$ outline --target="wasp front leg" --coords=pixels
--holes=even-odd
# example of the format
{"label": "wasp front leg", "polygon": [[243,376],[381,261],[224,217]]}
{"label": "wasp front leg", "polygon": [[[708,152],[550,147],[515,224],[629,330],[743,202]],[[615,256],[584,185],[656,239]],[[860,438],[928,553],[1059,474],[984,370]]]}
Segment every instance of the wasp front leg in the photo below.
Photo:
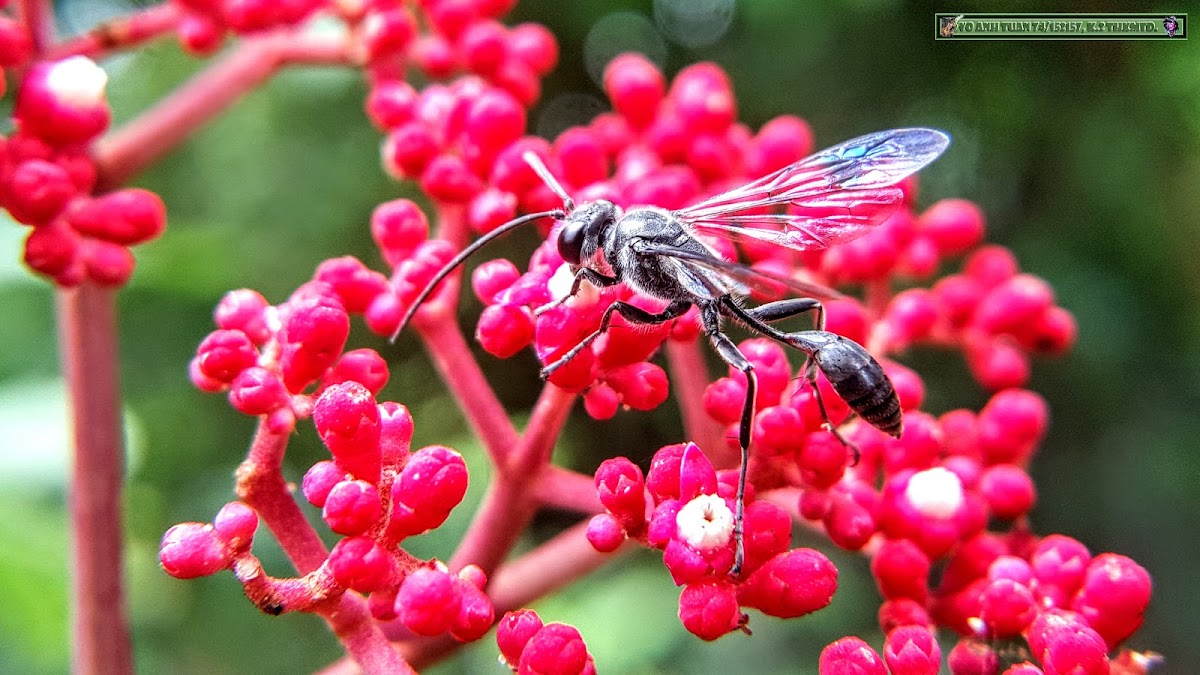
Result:
{"label": "wasp front leg", "polygon": [[673,301],[659,313],[652,313],[623,301],[613,302],[605,311],[598,328],[552,363],[546,365],[541,371],[541,376],[546,379],[555,371],[566,364],[601,335],[608,330],[613,314],[618,313],[630,323],[644,325],[658,325],[682,316],[691,307],[691,303],[684,301]]}
{"label": "wasp front leg", "polygon": [[582,267],[575,273],[569,293],[535,309],[534,315],[539,316],[565,303],[579,292],[585,280],[599,288],[609,287],[621,283],[618,278],[604,275],[588,267]]}

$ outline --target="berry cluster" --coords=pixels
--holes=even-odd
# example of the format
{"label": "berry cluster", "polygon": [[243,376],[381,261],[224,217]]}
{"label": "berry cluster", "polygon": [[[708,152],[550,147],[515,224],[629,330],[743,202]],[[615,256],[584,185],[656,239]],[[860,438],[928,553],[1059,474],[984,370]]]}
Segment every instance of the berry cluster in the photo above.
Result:
{"label": "berry cluster", "polygon": [[7,138],[0,138],[0,203],[15,220],[32,228],[25,242],[24,260],[30,268],[54,280],[59,286],[72,287],[86,280],[105,286],[122,286],[133,272],[134,259],[128,247],[155,239],[165,228],[165,206],[156,194],[140,189],[124,189],[92,198],[97,178],[96,166],[89,155],[89,146],[108,126],[111,115],[104,95],[108,75],[86,56],[74,56],[55,62],[28,63],[28,38],[20,27],[5,19],[0,24],[0,66],[27,66],[20,82],[13,117],[17,131]]}
{"label": "berry cluster", "polygon": [[595,675],[596,667],[578,630],[572,626],[559,623],[545,624],[535,611],[526,609],[506,613],[497,626],[496,638],[502,661],[515,672],[525,674]]}
{"label": "berry cluster", "polygon": [[[1151,587],[1147,572],[1122,555],[1092,555],[1079,543],[1056,534],[1039,540],[1027,527],[1036,492],[1026,469],[1048,426],[1048,406],[1027,385],[1031,354],[1062,353],[1074,343],[1076,326],[1044,281],[1020,272],[1010,251],[983,244],[984,216],[970,201],[950,199],[917,213],[914,180],[908,180],[904,206],[862,238],[825,251],[798,252],[763,244],[710,240],[714,250],[779,277],[832,286],[865,288],[863,301],[847,297],[826,303],[827,328],[865,345],[880,358],[899,395],[906,428],[897,440],[856,419],[822,375],[816,381],[827,411],[779,344],[755,338],[740,345],[759,378],[743,527],[745,562],[733,577],[737,472],[718,470],[695,442],[668,446],[657,452],[647,473],[624,457],[606,461],[593,478],[604,512],[589,520],[586,539],[599,551],[613,551],[629,538],[659,550],[680,593],[679,617],[687,630],[708,641],[747,627],[746,607],[780,618],[800,617],[829,605],[837,587],[838,569],[818,550],[790,547],[794,515],[844,549],[865,551],[884,602],[878,618],[887,637],[882,656],[854,636],[829,645],[821,659],[822,672],[934,673],[942,662],[933,627],[948,626],[964,637],[947,657],[954,672],[995,672],[1008,645],[1026,661],[1009,672],[1106,672],[1112,663],[1139,662],[1129,651],[1107,658],[1140,625]],[[781,116],[754,132],[738,122],[731,83],[713,63],[687,67],[671,81],[637,54],[617,57],[603,76],[614,111],[548,141],[525,135],[526,114],[558,52],[552,35],[536,25],[506,28],[495,21],[513,5],[505,0],[432,0],[407,6],[393,2],[336,3],[355,36],[371,81],[366,114],[386,134],[381,157],[389,176],[416,181],[438,208],[436,237],[423,210],[405,198],[379,205],[370,226],[391,278],[350,257],[326,260],[310,281],[277,307],[249,289],[228,293],[216,310],[217,329],[202,342],[191,365],[192,381],[204,391],[226,392],[237,411],[263,418],[265,432],[282,437],[310,416],[332,457],[310,467],[302,491],[341,540],[314,573],[326,583],[308,601],[350,589],[366,594],[374,618],[399,621],[415,635],[478,639],[495,620],[482,569],[468,565],[455,573],[435,561],[417,561],[399,546],[405,538],[438,527],[463,497],[468,473],[460,455],[439,445],[410,453],[412,421],[403,406],[374,399],[389,378],[386,363],[373,349],[345,351],[351,315],[362,314],[371,331],[387,336],[472,232],[486,234],[520,214],[559,208],[562,203],[523,158],[535,153],[579,203],[603,197],[624,208],[644,204],[676,209],[793,163],[812,151],[812,133],[800,118]],[[690,347],[701,333],[694,312],[661,326],[634,328],[618,317],[601,338],[575,352],[617,299],[656,312],[664,305],[621,286],[584,290],[563,303],[573,279],[550,234],[523,272],[506,259],[478,266],[471,287],[486,307],[476,324],[476,340],[491,354],[505,359],[531,345],[543,365],[574,355],[548,377],[553,388],[581,395],[592,418],[611,418],[620,407],[650,411],[668,398],[667,372],[650,360],[668,338]],[[180,524],[163,539],[163,566],[180,578],[233,569],[243,583],[257,514],[244,496],[210,524]],[[518,672],[595,672],[578,631],[523,610],[502,618],[496,635],[504,660]],[[888,358],[917,345],[960,350],[979,383],[996,394],[980,411],[956,410],[937,416],[921,411],[925,386],[918,374]],[[295,15],[255,13],[255,28],[219,13],[271,3],[177,1],[196,17],[239,32],[298,21],[320,3],[294,3]],[[735,370],[704,388],[701,407],[717,424],[737,425],[746,391],[745,375]],[[418,90],[401,78],[408,63],[435,79],[466,75]],[[963,269],[931,284],[893,292],[893,285],[928,282],[949,260],[964,256]],[[308,608],[291,596],[267,593],[279,611]],[[452,306],[455,286],[449,283],[426,303]]]}
{"label": "berry cluster", "polygon": [[283,2],[276,0],[172,0],[182,13],[176,29],[181,44],[192,54],[208,54],[220,47],[226,31],[241,35],[264,32],[272,29],[296,25],[318,10],[331,3],[326,0],[290,0]]}
{"label": "berry cluster", "polygon": [[[719,474],[695,443],[667,446],[656,453],[645,480],[639,467],[623,457],[605,461],[595,474],[595,484],[606,513],[592,517],[586,535],[595,548],[603,552],[613,551],[630,537],[663,551],[665,564],[677,586],[684,586],[679,602],[679,616],[686,629],[705,640],[714,640],[745,625],[748,620],[739,607],[753,607],[768,615],[786,618],[803,616],[829,605],[837,586],[837,570],[821,552],[805,548],[790,549],[790,517],[782,507],[747,496],[744,523],[745,560],[739,577],[729,577],[734,561],[736,471]],[[647,495],[652,509],[647,516]]]}

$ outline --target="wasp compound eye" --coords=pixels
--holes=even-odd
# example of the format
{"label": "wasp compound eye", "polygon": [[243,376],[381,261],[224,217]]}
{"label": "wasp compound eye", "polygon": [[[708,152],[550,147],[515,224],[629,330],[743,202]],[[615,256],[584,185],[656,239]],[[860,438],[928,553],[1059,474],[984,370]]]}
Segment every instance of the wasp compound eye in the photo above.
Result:
{"label": "wasp compound eye", "polygon": [[565,262],[574,265],[580,264],[582,257],[582,252],[585,236],[586,221],[570,220],[563,228],[559,234],[557,246],[559,254]]}

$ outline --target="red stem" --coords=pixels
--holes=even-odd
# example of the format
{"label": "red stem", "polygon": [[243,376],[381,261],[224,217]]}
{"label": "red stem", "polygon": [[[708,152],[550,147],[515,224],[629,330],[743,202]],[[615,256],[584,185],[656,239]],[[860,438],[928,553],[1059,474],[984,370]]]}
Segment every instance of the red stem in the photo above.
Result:
{"label": "red stem", "polygon": [[58,315],[62,364],[67,381],[73,415],[74,452],[69,493],[71,552],[72,646],[73,671],[84,673],[121,673],[133,671],[123,583],[123,515],[121,502],[124,457],[114,291],[86,283],[78,288],[58,290]]}
{"label": "red stem", "polygon": [[41,56],[53,39],[55,30],[52,0],[20,0],[18,7],[18,14],[30,37],[35,60]]}
{"label": "red stem", "polygon": [[[497,617],[508,611],[519,608],[588,574],[613,560],[612,554],[600,554],[588,543],[585,536],[587,522],[572,527],[515,561],[500,568],[489,584],[488,592],[493,602]],[[400,644],[399,649],[413,666],[420,669],[462,646],[447,635],[429,639],[414,638]]]}
{"label": "red stem", "polygon": [[495,465],[503,466],[509,453],[518,446],[519,436],[470,350],[450,308],[434,313],[430,311],[444,307],[432,305],[421,310],[414,323],[443,381],[447,384],[476,435],[480,439]]}
{"label": "red stem", "polygon": [[718,456],[711,453],[727,453],[728,449],[724,437],[724,428],[706,413],[703,403],[703,394],[709,383],[708,369],[698,340],[683,342],[667,340],[667,355],[670,368],[670,375],[676,401],[679,405],[687,439],[695,443],[711,457]]}
{"label": "red stem", "polygon": [[545,506],[574,511],[585,514],[594,514],[604,510],[598,498],[593,477],[553,465],[545,468],[536,487],[537,499]]}
{"label": "red stem", "polygon": [[349,64],[352,58],[345,39],[318,38],[287,31],[249,39],[222,60],[212,65],[142,115],[98,142],[93,150],[98,173],[98,189],[105,190],[121,184],[160,158],[196,130],[229,107],[244,94],[257,87],[286,65],[302,63],[329,64]]}
{"label": "red stem", "polygon": [[176,28],[182,16],[182,12],[176,3],[168,2],[152,6],[127,16],[114,19],[100,24],[85,33],[78,35],[58,44],[49,46],[44,57],[48,60],[57,60],[76,55],[84,55],[97,60],[116,50],[132,47],[155,38]]}
{"label": "red stem", "polygon": [[278,541],[299,573],[307,574],[317,569],[326,560],[328,553],[323,543],[299,507],[282,472],[282,463],[289,435],[269,432],[265,420],[260,423],[247,457],[237,469],[237,495],[256,511]]}
{"label": "red stem", "polygon": [[553,385],[546,384],[519,444],[507,463],[500,466],[476,515],[450,562],[451,569],[456,570],[474,563],[490,575],[513,547],[539,506],[535,486],[548,464],[552,448],[569,413],[574,396]]}

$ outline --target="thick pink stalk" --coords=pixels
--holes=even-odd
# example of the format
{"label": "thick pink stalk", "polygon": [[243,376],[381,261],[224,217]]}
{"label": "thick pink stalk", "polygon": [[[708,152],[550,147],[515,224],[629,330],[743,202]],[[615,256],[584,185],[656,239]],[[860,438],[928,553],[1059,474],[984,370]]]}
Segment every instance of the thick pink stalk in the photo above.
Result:
{"label": "thick pink stalk", "polygon": [[328,551],[298,505],[281,471],[289,434],[271,433],[264,420],[259,426],[247,457],[237,469],[237,495],[256,511],[276,538],[300,574],[306,574],[315,570],[327,559]]}
{"label": "thick pink stalk", "polygon": [[704,393],[709,383],[708,371],[699,340],[684,342],[668,339],[666,347],[674,396],[680,408],[686,438],[695,443],[711,457],[732,456],[724,438],[724,430],[721,425],[711,418],[704,409],[703,400]]}
{"label": "thick pink stalk", "polygon": [[99,141],[93,150],[98,172],[98,189],[105,190],[121,184],[160,158],[200,127],[229,107],[242,96],[263,83],[282,67],[293,64],[350,64],[351,58],[347,40],[339,38],[320,38],[286,31],[249,39],[226,57],[198,75],[130,123]]}
{"label": "thick pink stalk", "polygon": [[18,7],[19,15],[29,34],[35,57],[40,57],[53,39],[55,30],[54,26],[53,5],[52,0],[20,0]]}
{"label": "thick pink stalk", "polygon": [[[585,522],[572,527],[515,561],[500,568],[490,582],[488,590],[498,618],[508,611],[520,608],[581,578],[613,560],[612,554],[600,554],[588,543],[585,534],[587,526]],[[419,669],[437,661],[462,645],[448,636],[425,639],[415,638],[401,643],[400,650],[412,665]]]}
{"label": "thick pink stalk", "polygon": [[182,16],[179,6],[170,1],[143,9],[135,13],[99,24],[86,32],[47,49],[45,56],[47,60],[57,60],[76,55],[85,55],[95,60],[104,57],[110,52],[135,46],[160,36],[176,28]]}
{"label": "thick pink stalk", "polygon": [[547,383],[515,452],[509,457],[510,461],[498,467],[476,516],[451,560],[450,567],[456,570],[473,563],[490,574],[514,546],[539,506],[536,486],[543,471],[548,466],[551,451],[569,412],[575,396]]}
{"label": "thick pink stalk", "polygon": [[84,673],[121,673],[133,671],[123,580],[122,484],[124,472],[124,458],[115,313],[115,292],[86,283],[75,289],[58,290],[58,313],[61,359],[69,390],[73,419],[74,451],[69,494],[71,550],[72,648],[73,671]]}
{"label": "thick pink stalk", "polygon": [[[430,305],[417,316],[414,322],[442,379],[450,389],[476,435],[481,441],[495,465],[500,466],[506,463],[508,454],[518,446],[519,438],[516,430],[474,357],[455,319],[453,309]],[[429,313],[436,308],[437,313]]]}
{"label": "thick pink stalk", "polygon": [[549,465],[542,472],[536,488],[538,500],[545,506],[574,511],[585,514],[594,514],[604,510],[598,498],[593,477],[554,465]]}

